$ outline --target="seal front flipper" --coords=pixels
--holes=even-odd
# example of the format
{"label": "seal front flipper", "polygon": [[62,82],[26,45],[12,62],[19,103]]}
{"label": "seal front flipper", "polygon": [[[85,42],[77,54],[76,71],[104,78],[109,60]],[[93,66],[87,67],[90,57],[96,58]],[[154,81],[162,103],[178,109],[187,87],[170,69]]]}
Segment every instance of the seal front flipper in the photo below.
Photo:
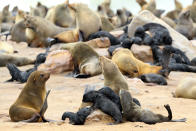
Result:
{"label": "seal front flipper", "polygon": [[74,78],[87,78],[91,77],[91,75],[85,74],[74,74]]}
{"label": "seal front flipper", "polygon": [[39,113],[41,117],[42,116],[43,116],[48,107],[47,100],[49,94],[51,90],[48,90],[46,94],[46,96],[42,107]]}

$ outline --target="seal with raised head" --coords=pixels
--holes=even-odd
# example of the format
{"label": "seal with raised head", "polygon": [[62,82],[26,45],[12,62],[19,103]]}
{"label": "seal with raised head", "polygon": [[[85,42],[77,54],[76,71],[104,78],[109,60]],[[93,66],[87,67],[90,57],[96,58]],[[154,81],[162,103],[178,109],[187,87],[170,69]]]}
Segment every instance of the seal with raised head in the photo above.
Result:
{"label": "seal with raised head", "polygon": [[45,122],[48,121],[44,118],[44,114],[47,109],[48,105],[47,103],[47,99],[49,92],[46,93],[45,82],[49,79],[50,75],[50,74],[45,72],[39,71],[34,71],[30,76],[25,86],[18,97],[16,101],[11,106],[9,110],[9,115],[12,121],[16,122],[20,121],[29,122],[36,122],[41,121]]}
{"label": "seal with raised head", "polygon": [[117,65],[111,60],[103,56],[100,56],[100,60],[103,76],[104,74],[104,86],[108,86],[109,87],[117,94],[119,94],[120,89],[126,89],[127,91],[128,87],[128,84],[126,80],[120,71]]}
{"label": "seal with raised head", "polygon": [[186,118],[176,120],[172,120],[172,112],[169,105],[164,105],[168,113],[168,116],[164,116],[160,114],[156,114],[149,110],[145,110],[143,109],[139,106],[133,102],[133,99],[131,95],[128,91],[124,90],[120,90],[120,98],[123,111],[123,117],[127,119],[126,120],[133,122],[143,122],[147,124],[154,124],[162,122],[185,122],[186,120]]}

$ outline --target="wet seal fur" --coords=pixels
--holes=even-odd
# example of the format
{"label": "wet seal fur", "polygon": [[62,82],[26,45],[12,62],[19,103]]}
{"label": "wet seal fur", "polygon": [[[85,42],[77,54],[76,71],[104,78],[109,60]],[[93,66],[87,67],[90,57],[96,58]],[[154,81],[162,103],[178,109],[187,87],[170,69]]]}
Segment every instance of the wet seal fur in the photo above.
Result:
{"label": "wet seal fur", "polygon": [[44,118],[44,114],[47,109],[48,105],[47,104],[47,97],[49,93],[50,92],[46,93],[45,82],[49,79],[50,75],[50,74],[44,72],[38,71],[34,71],[30,76],[25,86],[21,92],[19,96],[12,106],[10,107],[9,112],[10,117],[12,121],[16,122],[20,121],[27,122],[38,122],[42,121],[44,122],[48,121]]}
{"label": "wet seal fur", "polygon": [[172,120],[172,112],[169,105],[164,105],[168,113],[168,116],[164,116],[160,114],[156,114],[152,112],[149,110],[145,110],[141,108],[141,107],[134,103],[131,95],[128,91],[124,90],[120,90],[120,94],[121,103],[123,111],[123,117],[127,119],[126,120],[133,122],[143,122],[147,124],[154,124],[162,122],[185,122],[186,120],[186,118],[176,120]]}

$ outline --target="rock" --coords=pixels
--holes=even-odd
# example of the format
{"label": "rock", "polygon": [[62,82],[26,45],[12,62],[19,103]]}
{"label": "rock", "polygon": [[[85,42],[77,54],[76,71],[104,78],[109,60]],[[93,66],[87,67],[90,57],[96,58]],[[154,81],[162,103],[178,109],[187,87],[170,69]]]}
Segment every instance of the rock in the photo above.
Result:
{"label": "rock", "polygon": [[112,31],[110,32],[112,35],[116,37],[120,37],[124,32],[123,30],[115,30],[117,31]]}
{"label": "rock", "polygon": [[104,113],[100,110],[97,110],[92,113],[87,117],[87,121],[97,121],[95,122],[100,121],[107,123],[111,123],[114,122],[113,118],[110,116]]}
{"label": "rock", "polygon": [[191,59],[196,56],[196,51],[192,46],[190,41],[182,35],[173,29],[163,21],[155,16],[150,12],[146,10],[143,11],[133,18],[132,22],[129,24],[128,29],[128,33],[129,37],[131,37],[133,36],[135,31],[138,26],[141,26],[147,23],[154,22],[154,23],[158,23],[166,27],[169,30],[171,37],[172,35],[173,41],[172,45],[177,48],[180,49],[185,52],[185,53],[189,59]]}
{"label": "rock", "polygon": [[67,71],[73,70],[73,64],[72,57],[70,52],[66,50],[58,50],[54,51],[48,54],[48,55],[44,64],[41,64],[38,68],[38,70],[45,70],[50,72],[51,73],[61,73]]}
{"label": "rock", "polygon": [[107,50],[107,48],[96,48],[95,50],[99,55],[100,56],[104,56],[108,58],[110,58],[110,56]]}
{"label": "rock", "polygon": [[144,62],[153,62],[152,54],[152,50],[151,50],[150,46],[140,45],[133,44],[131,48],[131,50],[136,58]]}
{"label": "rock", "polygon": [[105,37],[101,37],[101,38],[92,39],[92,40],[86,42],[88,45],[94,48],[106,48],[110,46],[111,44],[109,38]]}

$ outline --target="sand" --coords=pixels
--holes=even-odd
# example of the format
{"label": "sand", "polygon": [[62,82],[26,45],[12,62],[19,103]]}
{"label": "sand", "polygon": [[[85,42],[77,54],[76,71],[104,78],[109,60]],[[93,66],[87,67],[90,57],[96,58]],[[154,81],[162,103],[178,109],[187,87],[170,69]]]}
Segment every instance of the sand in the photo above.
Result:
{"label": "sand", "polygon": [[[186,77],[196,77],[196,74],[192,73],[174,72],[170,74],[168,82],[168,86],[149,86],[135,79],[126,78],[128,82],[130,91],[134,97],[138,98],[141,103],[143,108],[149,109],[157,113],[168,115],[163,105],[165,104],[169,104],[173,112],[173,119],[177,119],[186,117],[188,122],[184,123],[171,122],[159,123],[154,125],[150,125],[138,122],[126,122],[121,124],[115,125],[106,125],[110,122],[106,121],[95,121],[87,120],[85,124],[81,126],[73,125],[69,124],[68,119],[64,122],[40,123],[24,123],[20,122],[16,123],[10,121],[8,110],[11,105],[16,99],[24,86],[25,85],[16,82],[8,83],[4,82],[10,78],[9,72],[6,67],[1,67],[0,70],[0,123],[0,131],[19,131],[31,131],[35,130],[50,131],[66,130],[67,131],[106,131],[104,130],[113,131],[159,131],[196,131],[196,118],[194,114],[196,114],[196,101],[191,99],[173,98],[171,92],[175,91],[176,87],[181,80]],[[52,89],[50,94],[48,98],[48,109],[45,114],[46,118],[54,120],[61,120],[61,116],[65,111],[69,111],[76,112],[81,104],[82,97],[84,90],[87,86],[96,86],[97,89],[103,87],[103,76],[101,75],[86,79],[77,79],[68,77],[64,74],[51,75],[50,79],[48,80],[46,85],[47,89]],[[34,48],[30,48],[24,43],[17,44],[13,42],[9,42],[14,46],[15,51],[16,50],[20,52],[15,55],[23,56],[27,56],[31,58],[35,58],[38,53],[45,52],[45,49]],[[22,70],[28,69],[34,65],[27,65],[29,66],[18,67]]]}

